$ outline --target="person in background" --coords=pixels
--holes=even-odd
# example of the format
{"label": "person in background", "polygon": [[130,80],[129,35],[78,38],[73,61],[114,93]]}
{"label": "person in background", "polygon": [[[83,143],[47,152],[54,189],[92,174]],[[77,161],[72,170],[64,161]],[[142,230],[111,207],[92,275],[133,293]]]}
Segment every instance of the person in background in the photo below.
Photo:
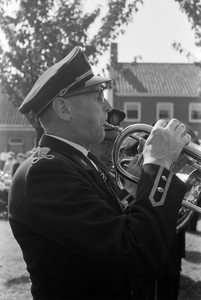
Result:
{"label": "person in background", "polygon": [[26,155],[23,153],[19,152],[16,157],[16,161],[13,166],[12,173],[12,177],[13,177],[17,169],[22,162],[26,159]]}
{"label": "person in background", "polygon": [[[168,124],[163,119],[157,122],[144,146],[143,153],[142,169],[137,190],[137,195],[132,183],[125,181],[125,188],[117,195],[111,188],[111,178],[106,166],[90,151],[90,145],[100,143],[105,137],[104,125],[111,107],[108,101],[104,98],[103,85],[109,83],[111,79],[94,75],[92,68],[80,47],[75,47],[65,58],[48,69],[37,81],[21,105],[20,111],[25,114],[33,112],[37,115],[44,129],[44,133],[34,154],[19,166],[13,178],[9,192],[9,221],[14,235],[22,250],[32,284],[31,290],[34,300],[82,299],[89,300],[117,300],[146,299],[147,288],[141,284],[145,279],[159,275],[163,269],[175,235],[177,217],[186,188],[185,184],[171,172],[171,166],[175,164],[184,146],[190,142],[190,136],[184,133],[186,127],[174,118]],[[135,206],[124,206],[126,199],[136,196]],[[138,162],[132,161],[128,167],[134,175]]]}
{"label": "person in background", "polygon": [[107,166],[108,170],[113,171],[112,152],[113,147],[115,139],[116,139],[119,133],[119,129],[116,127],[112,127],[108,124],[110,124],[114,126],[120,126],[120,124],[125,118],[126,114],[122,110],[115,108],[112,109],[112,110],[108,112],[108,116],[107,121],[108,125],[105,125],[104,130],[105,128],[105,135],[104,139],[101,143],[97,144],[92,144],[91,148],[90,149],[92,153],[93,153]]}
{"label": "person in background", "polygon": [[14,166],[15,160],[12,154],[13,153],[8,153],[7,158],[4,165],[3,170],[4,174],[6,174],[10,176],[12,176],[13,164]]}
{"label": "person in background", "polygon": [[110,173],[112,180],[112,186],[113,190],[117,193],[121,191],[120,190],[116,183],[115,174],[115,169],[113,163],[112,156],[112,152],[114,143],[122,128],[120,128],[120,123],[124,120],[126,115],[122,110],[115,108],[108,112],[108,116],[105,127],[104,125],[105,135],[104,140],[100,143],[96,144],[92,144],[90,150],[92,153],[96,155],[107,168]]}
{"label": "person in background", "polygon": [[[160,278],[155,278],[149,279],[142,285],[145,285],[147,289],[147,300],[177,300],[179,293],[180,274],[181,268],[181,261],[182,257],[185,257],[185,231],[181,230],[177,235],[175,230],[175,239],[170,251],[168,258]],[[92,145],[91,150],[108,168],[111,172],[112,166],[112,151],[114,142],[120,132],[114,127],[105,126],[105,136],[104,140],[100,144]],[[130,138],[126,138],[124,145],[124,157],[128,156],[132,157],[137,156],[139,151],[138,148],[139,143],[135,140]],[[114,120],[124,120],[125,114],[123,116],[122,112],[117,109],[112,109],[108,114],[107,122],[111,124],[120,126],[120,122],[112,122],[113,118],[113,114],[115,114]],[[136,133],[145,140],[147,139],[149,135],[144,133]],[[141,170],[138,168],[138,177],[140,177]],[[131,205],[135,205],[135,200],[129,204]],[[117,183],[115,188],[113,185],[114,190],[117,191]],[[115,176],[113,181],[117,182],[116,181]],[[112,172],[116,171],[113,168]]]}
{"label": "person in background", "polygon": [[[178,231],[180,232],[175,232],[175,237],[170,250],[167,260],[166,264],[164,266],[163,271],[159,278],[152,280],[149,285],[150,293],[146,300],[177,300],[179,296],[180,282],[180,278],[182,267],[182,258],[185,258],[185,234],[186,228],[183,228]],[[127,150],[132,152],[136,150],[136,145],[133,143],[131,143]],[[143,138],[147,140],[148,136],[146,133]],[[153,127],[156,123],[151,123]],[[174,170],[174,173],[177,173],[177,170]],[[186,163],[188,158],[185,158]]]}
{"label": "person in background", "polygon": [[16,161],[15,154],[15,152],[13,151],[9,151],[8,154],[9,155],[13,157],[14,161]]}
{"label": "person in background", "polygon": [[112,125],[115,126],[120,126],[121,122],[124,121],[124,120],[126,116],[125,112],[123,110],[116,108],[112,108],[108,113],[108,115],[107,122]]}
{"label": "person in background", "polygon": [[[189,222],[186,227],[186,231],[195,232],[197,231],[197,225],[200,215],[198,212],[194,212]],[[201,145],[200,144],[199,140],[197,136],[193,130],[189,125],[185,123],[186,128],[186,132],[191,136],[191,141],[196,144],[199,145]],[[195,169],[191,166],[185,166],[183,169],[183,173],[189,174]],[[197,203],[198,206],[201,206],[201,199],[199,199]],[[197,162],[198,164],[200,163],[198,162]]]}
{"label": "person in background", "polygon": [[8,155],[6,147],[0,154],[0,170],[3,170],[4,165]]}

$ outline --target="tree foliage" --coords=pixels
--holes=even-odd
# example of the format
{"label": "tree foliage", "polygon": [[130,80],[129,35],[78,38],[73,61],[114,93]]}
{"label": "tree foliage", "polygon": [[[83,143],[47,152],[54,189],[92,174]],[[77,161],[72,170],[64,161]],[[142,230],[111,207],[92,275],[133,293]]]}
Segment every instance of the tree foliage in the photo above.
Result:
{"label": "tree foliage", "polygon": [[201,46],[201,4],[200,0],[174,0],[179,3],[181,9],[187,16],[189,20],[192,25],[192,29],[196,30],[195,31],[195,37],[197,41],[196,42],[197,46]]}
{"label": "tree foliage", "polygon": [[[90,28],[99,17],[103,6],[99,5],[90,13],[84,11],[84,0],[26,0],[16,1],[18,5],[17,11],[13,14],[8,13],[7,6],[12,4],[12,0],[0,0],[0,26],[5,36],[8,46],[6,50],[0,47],[1,81],[5,91],[15,106],[19,106],[38,78],[47,68],[67,55],[74,46],[81,46],[89,59],[92,65],[96,65],[100,56],[109,48],[111,40],[114,40],[119,34],[123,34],[122,25],[127,25],[132,19],[133,11],[138,12],[138,5],[144,1],[140,0],[107,0],[108,6],[108,14],[102,17],[99,30],[92,38],[89,38],[89,32]],[[39,126],[37,118],[32,114],[28,114],[27,117],[32,125],[38,130]]]}
{"label": "tree foliage", "polygon": [[[18,107],[40,75],[51,65],[65,57],[70,50],[75,46],[81,46],[89,59],[92,65],[97,65],[99,58],[109,48],[111,41],[115,41],[118,35],[126,33],[124,29],[133,19],[134,13],[138,12],[139,5],[143,4],[144,0],[107,0],[107,15],[101,16],[103,6],[99,5],[90,13],[84,11],[84,6],[85,0],[0,0],[0,27],[5,36],[8,45],[7,49],[3,46],[3,42],[0,37],[0,80],[5,92],[14,105]],[[175,0],[180,6],[182,11],[186,13],[190,22],[195,32],[197,46],[201,46],[201,7],[200,0]],[[40,127],[37,119],[31,112],[27,117],[36,130],[39,131]],[[89,36],[90,29],[99,18],[101,26],[93,37]],[[15,14],[10,14],[7,6],[12,5],[14,1],[18,4]],[[181,45],[175,43],[174,47],[181,52],[183,51]]]}
{"label": "tree foliage", "polygon": [[[199,47],[201,47],[201,4],[200,0],[174,0],[179,3],[180,7],[181,10],[187,15],[189,22],[190,22],[195,33],[195,44]],[[181,53],[185,53],[187,57],[191,57],[195,60],[196,60],[188,50],[184,49],[183,48],[181,44],[177,42],[176,42],[172,44],[174,48]],[[200,65],[201,61],[201,60],[199,61],[195,61],[196,64]]]}

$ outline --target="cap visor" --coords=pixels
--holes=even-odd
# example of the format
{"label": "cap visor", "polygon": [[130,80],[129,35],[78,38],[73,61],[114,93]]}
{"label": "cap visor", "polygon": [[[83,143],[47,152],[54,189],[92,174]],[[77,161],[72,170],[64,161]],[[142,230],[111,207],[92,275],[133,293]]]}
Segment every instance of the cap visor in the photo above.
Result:
{"label": "cap visor", "polygon": [[85,87],[88,87],[93,86],[99,84],[106,83],[111,81],[111,79],[109,78],[98,76],[93,76],[92,78],[85,82]]}

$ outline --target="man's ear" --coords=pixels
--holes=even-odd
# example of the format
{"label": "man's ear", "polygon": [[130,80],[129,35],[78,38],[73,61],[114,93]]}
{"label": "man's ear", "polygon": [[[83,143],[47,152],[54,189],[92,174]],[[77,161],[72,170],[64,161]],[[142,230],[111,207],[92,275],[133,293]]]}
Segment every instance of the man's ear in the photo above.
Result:
{"label": "man's ear", "polygon": [[52,106],[58,117],[64,120],[69,121],[71,118],[72,117],[71,110],[70,102],[66,99],[59,97],[57,97],[57,98],[53,100]]}

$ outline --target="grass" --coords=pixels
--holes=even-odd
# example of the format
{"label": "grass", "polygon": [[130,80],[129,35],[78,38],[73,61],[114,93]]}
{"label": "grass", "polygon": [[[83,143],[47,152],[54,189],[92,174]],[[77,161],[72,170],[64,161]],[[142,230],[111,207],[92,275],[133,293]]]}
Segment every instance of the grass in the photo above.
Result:
{"label": "grass", "polygon": [[[5,219],[0,221],[0,300],[33,300],[30,291],[30,286],[29,275],[26,270],[26,266],[22,256],[22,253],[20,248],[13,236],[8,221]],[[201,275],[200,271],[201,265],[201,219],[200,219],[197,233],[186,233],[186,258],[183,260],[181,276],[180,293],[179,300],[201,300]]]}
{"label": "grass", "polygon": [[8,221],[2,220],[0,222],[0,300],[30,300],[32,299],[30,291],[30,286],[29,275],[26,270],[26,266],[23,260],[22,253],[17,243],[13,237]]}

